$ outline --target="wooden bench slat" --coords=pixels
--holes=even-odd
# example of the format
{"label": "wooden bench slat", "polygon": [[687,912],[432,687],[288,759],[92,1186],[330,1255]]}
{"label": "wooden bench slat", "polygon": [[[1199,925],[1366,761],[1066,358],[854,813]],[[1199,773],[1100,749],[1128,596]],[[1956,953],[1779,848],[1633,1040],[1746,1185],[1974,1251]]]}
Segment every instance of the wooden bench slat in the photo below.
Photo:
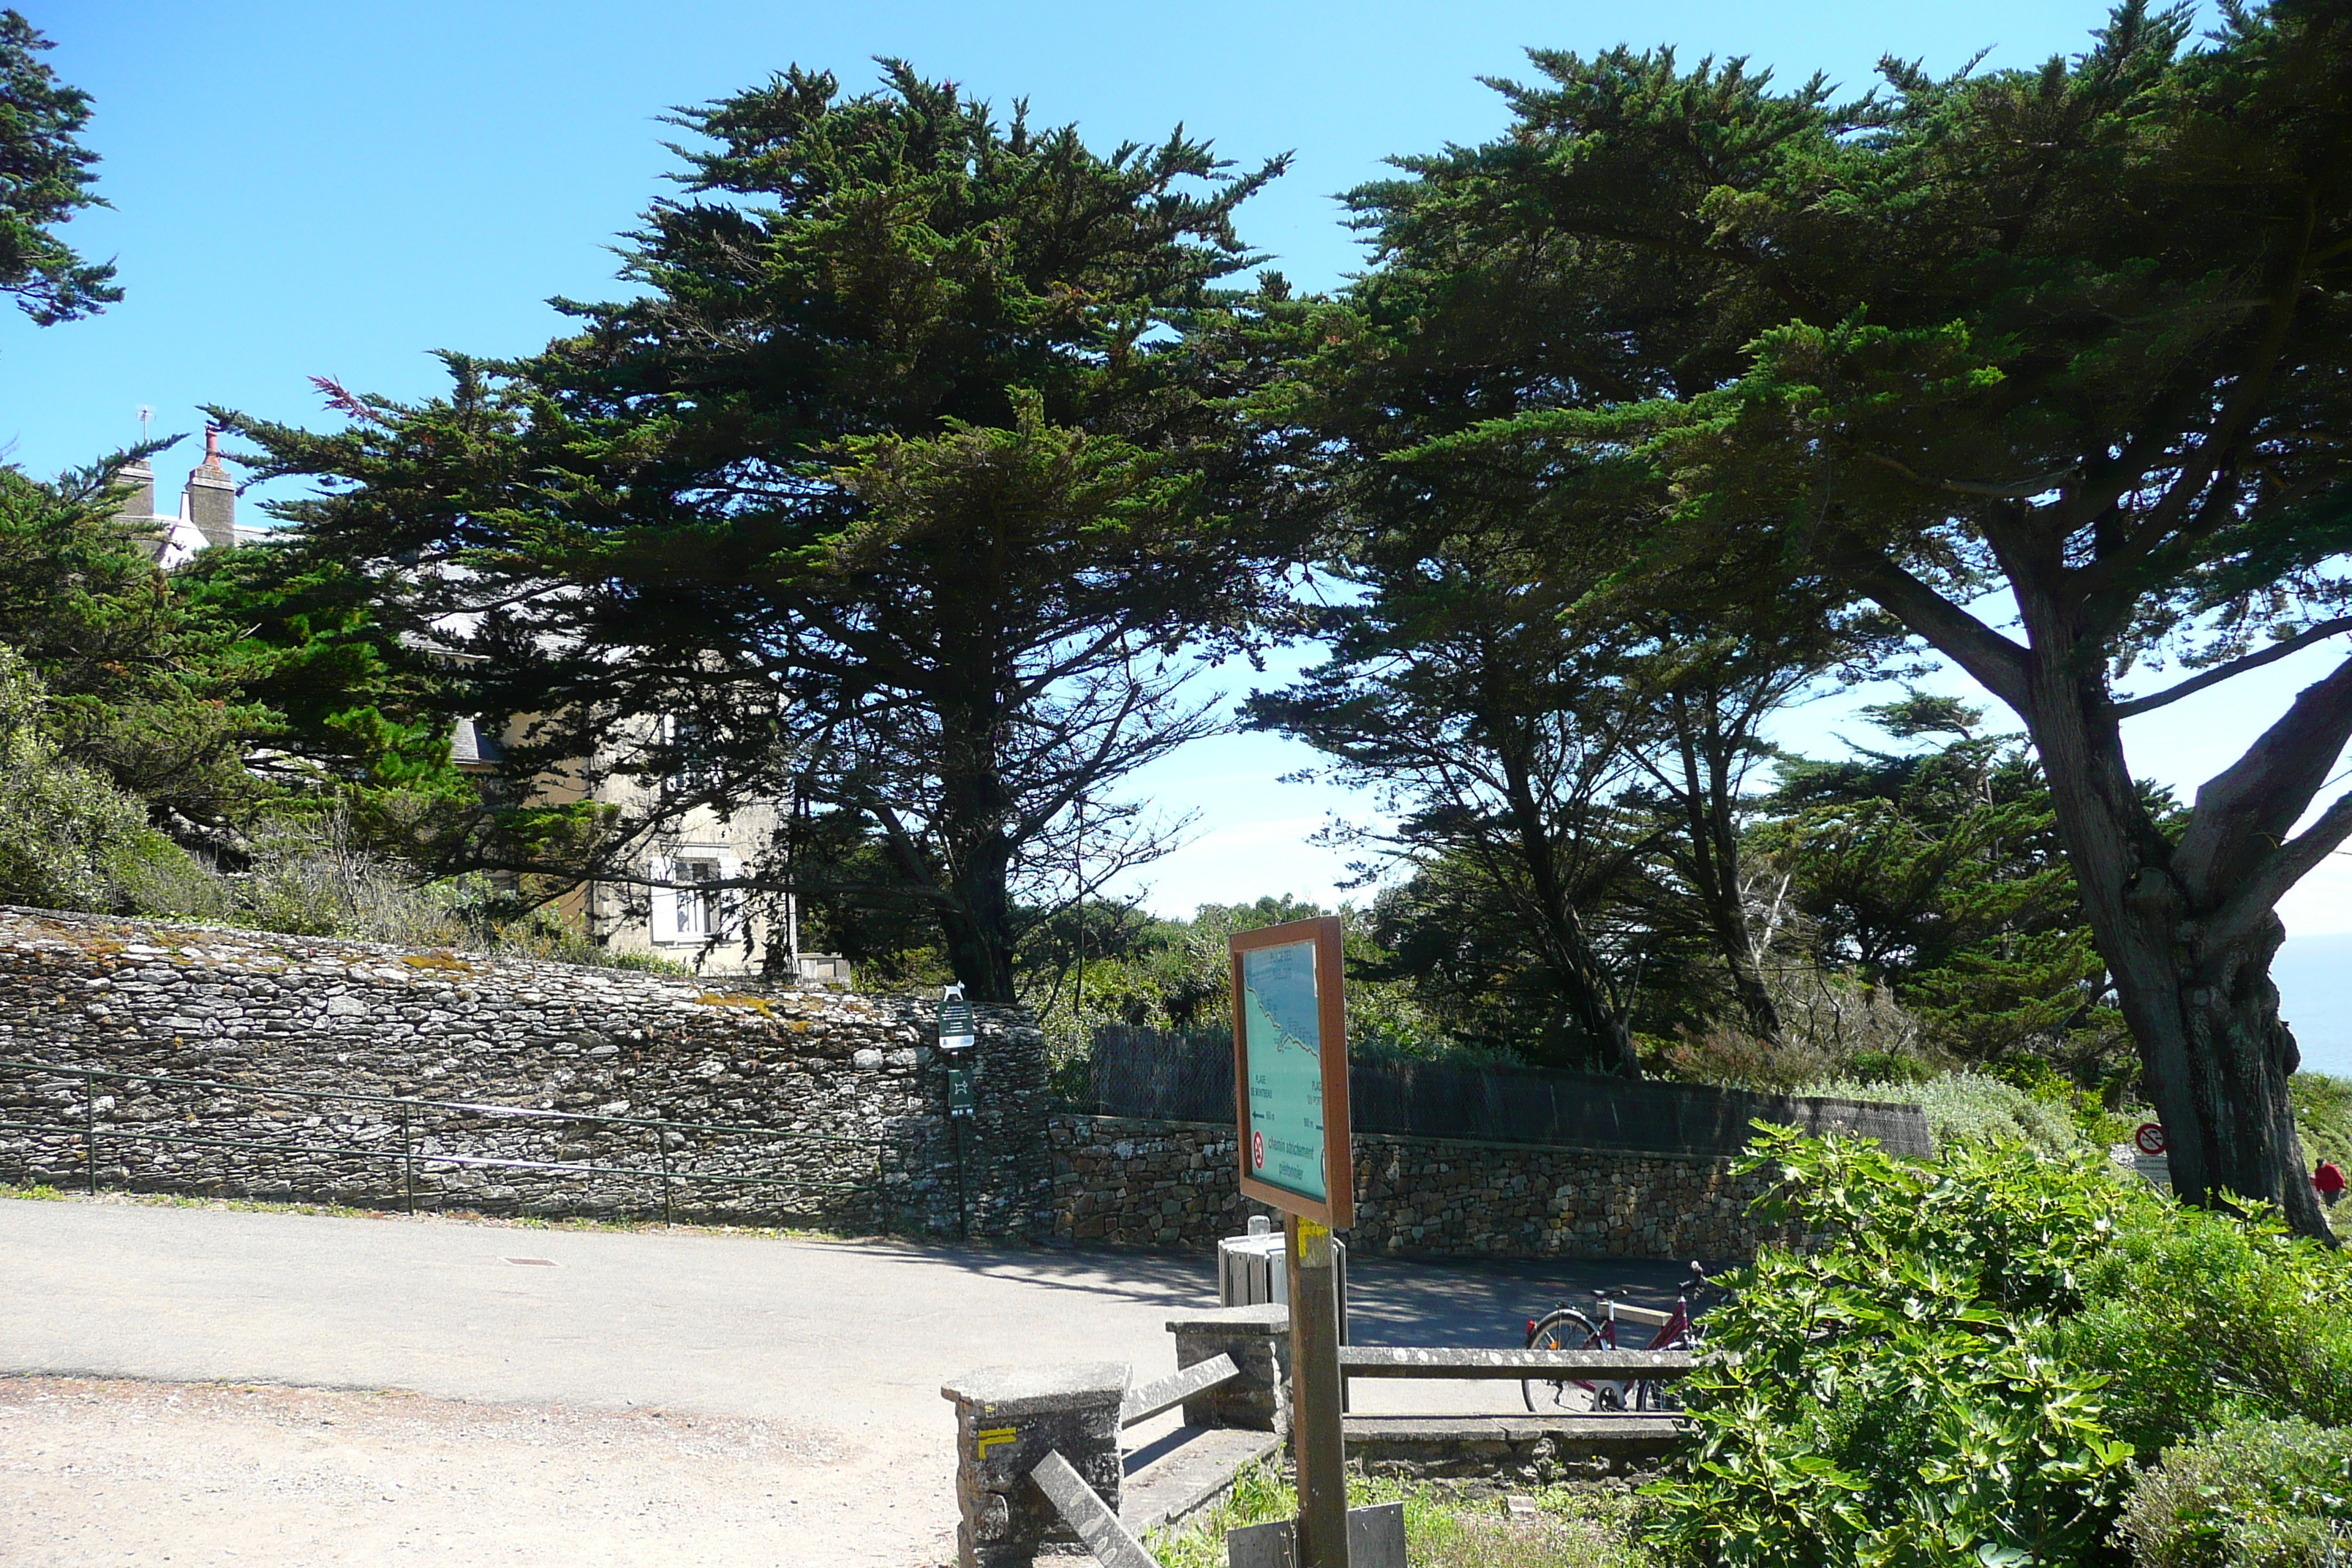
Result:
{"label": "wooden bench slat", "polygon": [[1050,1450],[1029,1474],[1103,1568],[1160,1568],[1156,1562],[1061,1453]]}
{"label": "wooden bench slat", "polygon": [[1130,1393],[1122,1403],[1120,1421],[1122,1429],[1165,1412],[1241,1375],[1231,1356],[1222,1353]]}

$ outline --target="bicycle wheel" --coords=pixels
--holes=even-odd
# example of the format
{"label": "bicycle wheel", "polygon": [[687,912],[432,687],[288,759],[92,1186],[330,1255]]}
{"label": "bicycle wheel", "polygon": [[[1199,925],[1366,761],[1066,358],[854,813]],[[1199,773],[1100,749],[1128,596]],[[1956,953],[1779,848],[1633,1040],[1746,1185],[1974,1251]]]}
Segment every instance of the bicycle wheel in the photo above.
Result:
{"label": "bicycle wheel", "polygon": [[[1624,1388],[1612,1381],[1523,1379],[1523,1396],[1531,1414],[1585,1414],[1624,1408]],[[1560,1307],[1538,1321],[1528,1332],[1527,1348],[1533,1350],[1595,1350],[1607,1348],[1599,1329],[1579,1310]]]}
{"label": "bicycle wheel", "polygon": [[[1685,1409],[1685,1404],[1677,1384],[1663,1380],[1643,1380],[1635,1385],[1634,1409],[1644,1412],[1678,1413]],[[1696,1352],[1700,1345],[1700,1331],[1695,1322],[1670,1345],[1651,1347],[1654,1349],[1676,1349]]]}

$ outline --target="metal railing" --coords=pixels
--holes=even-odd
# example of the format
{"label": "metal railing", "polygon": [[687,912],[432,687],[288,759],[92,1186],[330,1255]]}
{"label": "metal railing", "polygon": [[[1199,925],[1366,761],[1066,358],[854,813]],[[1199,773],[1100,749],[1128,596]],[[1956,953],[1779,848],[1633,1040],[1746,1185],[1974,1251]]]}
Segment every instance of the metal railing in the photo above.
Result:
{"label": "metal railing", "polygon": [[[407,1212],[415,1213],[418,1167],[482,1168],[572,1176],[624,1176],[659,1181],[662,1218],[671,1223],[675,1184],[700,1183],[792,1188],[809,1193],[871,1193],[877,1226],[890,1227],[887,1154],[897,1146],[888,1139],[846,1137],[739,1124],[702,1122],[331,1090],[301,1089],[55,1063],[0,1059],[0,1070],[83,1080],[82,1126],[71,1130],[56,1121],[0,1121],[0,1131],[54,1135],[64,1130],[79,1131],[87,1188],[98,1192],[100,1142],[241,1150],[287,1156],[397,1162],[402,1167],[401,1191]],[[197,1091],[309,1103],[330,1102],[382,1107],[387,1130],[395,1112],[401,1139],[398,1150],[350,1141],[330,1143],[216,1136],[157,1131],[152,1123],[100,1122],[98,1105],[100,1082],[168,1086]],[[560,1126],[579,1124],[650,1133],[656,1158],[652,1167],[570,1160],[539,1160],[455,1152],[420,1145],[417,1123],[430,1112]],[[806,1177],[680,1169],[672,1157],[671,1134],[687,1138],[721,1134],[759,1138],[787,1145],[870,1151],[872,1175],[866,1181],[812,1181]]]}

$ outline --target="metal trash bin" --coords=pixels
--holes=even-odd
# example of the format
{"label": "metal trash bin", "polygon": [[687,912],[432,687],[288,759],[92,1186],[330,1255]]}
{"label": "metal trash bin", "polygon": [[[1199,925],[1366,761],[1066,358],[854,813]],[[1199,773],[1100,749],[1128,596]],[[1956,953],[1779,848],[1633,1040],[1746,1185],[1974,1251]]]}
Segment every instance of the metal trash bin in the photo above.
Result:
{"label": "metal trash bin", "polygon": [[[1248,1235],[1221,1239],[1218,1249],[1219,1303],[1223,1307],[1287,1303],[1287,1281],[1283,1235],[1273,1231],[1265,1215],[1251,1216]],[[1347,1245],[1335,1238],[1332,1243],[1339,1319],[1339,1343],[1349,1344]]]}

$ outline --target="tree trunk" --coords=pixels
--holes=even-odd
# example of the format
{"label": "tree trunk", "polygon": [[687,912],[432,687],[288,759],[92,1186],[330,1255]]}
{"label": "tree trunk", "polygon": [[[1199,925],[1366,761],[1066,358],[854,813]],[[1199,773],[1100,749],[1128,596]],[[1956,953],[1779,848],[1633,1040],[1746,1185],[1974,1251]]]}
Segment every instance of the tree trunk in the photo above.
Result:
{"label": "tree trunk", "polygon": [[[2171,1179],[2183,1201],[2207,1205],[2222,1194],[2274,1205],[2298,1233],[2332,1239],[2332,1232],[2306,1174],[2287,1080],[2300,1063],[2296,1042],[2278,1014],[2279,996],[2267,971],[2285,929],[2273,915],[2255,936],[2226,951],[2193,954],[2172,943],[2174,962],[2117,983],[2126,997],[2126,1013],[2142,1044],[2144,1084],[2166,1128]],[[2155,948],[2166,933],[2161,928],[2143,931],[2137,949]],[[2160,900],[2147,917],[2160,920]]]}
{"label": "tree trunk", "polygon": [[1517,847],[1533,892],[1538,928],[1569,1015],[1585,1038],[1601,1071],[1635,1079],[1642,1076],[1639,1058],[1624,1008],[1618,1005],[1603,965],[1586,931],[1570,893],[1560,874],[1551,830],[1535,796],[1523,752],[1505,757],[1504,768]]}
{"label": "tree trunk", "polygon": [[982,857],[993,865],[975,866],[950,889],[954,900],[942,908],[940,918],[947,953],[952,970],[970,999],[998,1004],[1015,1003],[1011,902],[1003,857]]}
{"label": "tree trunk", "polygon": [[1744,906],[1738,833],[1731,795],[1731,752],[1717,721],[1715,703],[1724,700],[1717,692],[1704,705],[1709,720],[1705,739],[1694,735],[1690,709],[1700,705],[1678,694],[1673,700],[1675,732],[1684,781],[1681,803],[1691,849],[1691,879],[1698,894],[1708,932],[1729,977],[1735,999],[1751,1034],[1776,1045],[1781,1036],[1781,1020],[1753,960],[1754,948]]}
{"label": "tree trunk", "polygon": [[2173,847],[2148,818],[2134,787],[2104,679],[2104,661],[2082,656],[2062,613],[2021,592],[2019,604],[2033,643],[2025,668],[2025,720],[2050,783],[2053,806],[2095,937],[2139,1049],[2143,1084],[2165,1128],[2173,1190],[2184,1202],[2209,1206],[2221,1194],[2273,1204],[2296,1233],[2335,1240],[2306,1175],[2287,1081],[2300,1058],[2267,972],[2284,930],[2273,913],[2251,935],[2217,948],[2205,942],[2204,923],[2235,888],[2211,889],[2200,902],[2175,872]]}
{"label": "tree trunk", "polygon": [[941,656],[942,668],[970,672],[989,671],[995,681],[975,680],[950,689],[940,699],[940,789],[934,823],[946,853],[947,900],[941,910],[942,932],[950,963],[971,1000],[1013,1004],[1013,913],[1008,882],[1015,847],[1006,831],[1014,811],[1003,773],[1001,737],[1006,680],[985,640],[974,636],[954,646],[961,651]]}

